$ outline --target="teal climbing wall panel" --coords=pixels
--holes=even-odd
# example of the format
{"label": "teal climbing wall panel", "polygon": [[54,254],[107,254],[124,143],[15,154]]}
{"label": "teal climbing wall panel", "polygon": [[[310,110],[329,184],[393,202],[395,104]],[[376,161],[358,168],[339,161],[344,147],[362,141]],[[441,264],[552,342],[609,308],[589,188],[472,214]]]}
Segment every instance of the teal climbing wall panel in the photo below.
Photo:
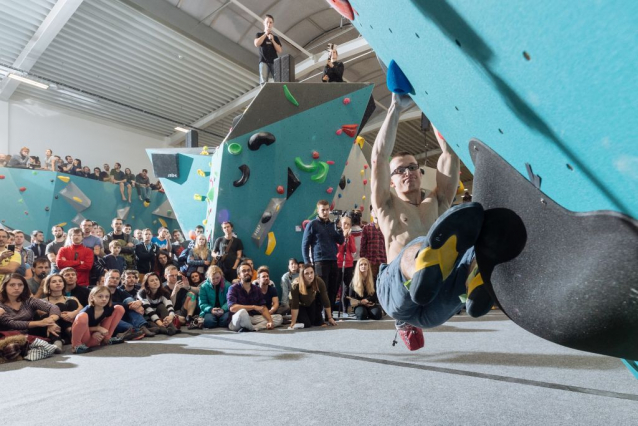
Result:
{"label": "teal climbing wall panel", "polygon": [[467,165],[473,167],[468,151],[468,140],[478,138],[497,152],[526,177],[525,163],[531,164],[534,173],[542,177],[542,191],[571,211],[614,210],[638,218],[638,143],[634,140],[638,120],[638,79],[636,75],[638,45],[635,41],[638,2],[628,0],[575,2],[559,1],[499,1],[351,0],[355,12],[353,24],[387,65],[393,59],[408,77],[416,92],[412,97]]}

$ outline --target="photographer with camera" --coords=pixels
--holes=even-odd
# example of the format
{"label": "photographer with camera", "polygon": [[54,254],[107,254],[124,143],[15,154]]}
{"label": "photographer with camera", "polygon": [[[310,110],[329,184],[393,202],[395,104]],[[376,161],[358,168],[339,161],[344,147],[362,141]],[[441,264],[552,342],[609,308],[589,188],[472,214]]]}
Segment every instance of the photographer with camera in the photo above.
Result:
{"label": "photographer with camera", "polygon": [[316,275],[320,277],[326,285],[330,306],[334,305],[339,287],[338,277],[337,254],[337,244],[344,244],[344,236],[337,224],[330,221],[329,217],[330,209],[328,201],[324,200],[320,200],[317,204],[317,218],[308,223],[305,228],[302,243],[302,252],[305,264],[313,263]]}
{"label": "photographer with camera", "polygon": [[282,51],[281,43],[278,37],[273,34],[272,30],[274,23],[274,18],[270,15],[266,15],[264,19],[264,32],[258,32],[254,41],[254,45],[259,48],[259,52],[260,60],[259,64],[260,84],[265,84],[270,76],[274,77],[273,67],[274,61]]}
{"label": "photographer with camera", "polygon": [[330,43],[328,47],[329,56],[325,67],[322,79],[323,82],[343,82],[344,64],[338,61],[338,53],[336,49],[334,44]]}

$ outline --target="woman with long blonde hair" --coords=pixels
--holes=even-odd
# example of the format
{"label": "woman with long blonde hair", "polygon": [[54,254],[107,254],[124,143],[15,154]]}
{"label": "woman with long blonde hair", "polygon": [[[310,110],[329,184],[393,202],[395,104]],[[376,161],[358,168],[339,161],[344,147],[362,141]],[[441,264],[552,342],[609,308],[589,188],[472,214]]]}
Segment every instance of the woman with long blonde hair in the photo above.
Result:
{"label": "woman with long blonde hair", "polygon": [[360,258],[356,265],[354,276],[350,287],[349,294],[354,310],[355,315],[358,320],[364,320],[369,319],[378,320],[382,318],[383,313],[381,307],[378,303],[378,299],[375,289],[370,266],[370,262],[365,258]]}
{"label": "woman with long blonde hair", "polygon": [[301,269],[299,277],[294,280],[291,287],[290,308],[291,306],[291,323],[290,327],[294,328],[297,322],[302,323],[305,328],[313,326],[324,326],[325,324],[321,314],[323,308],[325,311],[325,317],[329,324],[335,326],[337,325],[332,316],[330,302],[324,281],[319,277],[315,273],[314,267],[310,264],[304,264]]}
{"label": "woman with long blonde hair", "polygon": [[187,259],[188,270],[186,275],[190,275],[193,271],[197,271],[203,275],[211,264],[212,262],[212,254],[209,248],[205,235],[202,234],[197,236],[195,241],[195,245],[191,251]]}
{"label": "woman with long blonde hair", "polygon": [[199,297],[200,317],[203,317],[203,328],[227,327],[230,319],[229,306],[228,308],[227,296],[230,286],[225,281],[223,271],[219,266],[213,265],[206,272],[206,279],[200,287]]}

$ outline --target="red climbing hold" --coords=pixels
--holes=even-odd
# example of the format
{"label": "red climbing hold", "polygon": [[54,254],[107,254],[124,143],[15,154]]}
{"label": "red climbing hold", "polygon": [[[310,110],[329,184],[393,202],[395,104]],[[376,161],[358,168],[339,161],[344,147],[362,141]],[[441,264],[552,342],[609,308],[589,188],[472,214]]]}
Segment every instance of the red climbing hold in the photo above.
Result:
{"label": "red climbing hold", "polygon": [[332,194],[333,190],[334,190],[333,187],[329,187],[329,189],[328,187],[326,191],[328,194]]}
{"label": "red climbing hold", "polygon": [[312,158],[315,159],[319,159],[320,155],[319,154],[317,151],[313,151],[312,154]]}
{"label": "red climbing hold", "polygon": [[368,165],[366,164],[365,163],[363,167],[365,168],[363,169],[368,169]]}
{"label": "red climbing hold", "polygon": [[363,182],[364,185],[367,185],[368,181],[367,179],[364,179]]}
{"label": "red climbing hold", "polygon": [[284,192],[284,187],[281,185],[280,184],[277,188],[277,192],[280,194],[283,194]]}
{"label": "red climbing hold", "polygon": [[27,215],[29,214],[28,211],[24,211],[24,214]]}
{"label": "red climbing hold", "polygon": [[344,98],[343,103],[344,105],[348,105],[351,101],[350,98]]}
{"label": "red climbing hold", "polygon": [[329,165],[334,165],[335,163],[334,161],[330,160],[325,162]]}
{"label": "red climbing hold", "polygon": [[330,205],[330,210],[334,210],[335,204],[334,200]]}
{"label": "red climbing hold", "polygon": [[0,179],[5,179],[5,175],[0,175]]}
{"label": "red climbing hold", "polygon": [[343,124],[342,129],[348,136],[352,137],[356,136],[358,124],[353,124],[351,125],[344,125]]}
{"label": "red climbing hold", "polygon": [[349,0],[328,0],[328,3],[341,15],[346,18],[350,20],[354,20],[354,13],[351,5],[350,4]]}
{"label": "red climbing hold", "polygon": [[20,186],[19,191],[22,192],[26,191],[27,188],[25,187],[21,187]]}
{"label": "red climbing hold", "polygon": [[337,135],[341,135],[343,132],[343,130],[342,129],[338,129],[336,132]]}
{"label": "red climbing hold", "polygon": [[310,220],[304,220],[302,223],[302,229],[305,230],[305,229],[308,224],[309,222],[310,224]]}

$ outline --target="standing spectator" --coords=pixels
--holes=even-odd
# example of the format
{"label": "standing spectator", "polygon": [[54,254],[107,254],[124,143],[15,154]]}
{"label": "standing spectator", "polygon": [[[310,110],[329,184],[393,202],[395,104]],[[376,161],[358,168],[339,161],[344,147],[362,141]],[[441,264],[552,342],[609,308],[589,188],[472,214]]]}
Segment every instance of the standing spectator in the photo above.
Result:
{"label": "standing spectator", "polygon": [[[337,281],[339,288],[342,293],[342,299],[345,301],[343,306],[340,305],[344,313],[347,313],[345,298],[346,294],[354,273],[354,265],[353,258],[356,251],[355,239],[351,232],[352,214],[350,213],[341,217],[341,225],[344,237],[344,244],[338,244],[337,264],[338,268],[338,276]],[[335,304],[333,304],[333,311],[335,308]]]}
{"label": "standing spectator", "polygon": [[229,309],[227,299],[227,295],[230,285],[225,282],[221,268],[217,266],[211,266],[206,273],[207,280],[200,286],[199,300],[200,314],[204,319],[203,328],[227,327],[230,317]]}
{"label": "standing spectator", "polygon": [[[111,180],[113,184],[119,185],[122,201],[127,201],[127,198],[125,196],[125,189],[126,177],[125,173],[121,169],[121,163],[116,162],[113,169],[110,173],[112,179]],[[131,203],[131,187],[132,186],[128,185],[128,202]]]}
{"label": "standing spectator", "polygon": [[291,309],[291,323],[290,327],[293,329],[297,322],[304,324],[304,328],[315,326],[325,326],[322,316],[322,309],[325,310],[325,319],[331,325],[336,326],[337,324],[333,318],[326,286],[322,279],[315,272],[314,267],[310,264],[305,264],[300,269],[300,276],[292,282],[290,303]]}
{"label": "standing spectator", "polygon": [[378,224],[377,216],[374,210],[372,212],[373,218],[373,222],[365,225],[363,229],[361,241],[360,256],[367,259],[370,263],[370,268],[372,275],[373,282],[376,283],[377,276],[379,271],[379,266],[387,262],[385,240]]}
{"label": "standing spectator", "polygon": [[331,306],[335,303],[337,293],[339,288],[337,258],[337,244],[344,244],[344,237],[341,231],[329,219],[329,203],[325,200],[320,200],[317,204],[317,218],[308,223],[305,228],[302,243],[302,252],[305,264],[311,264],[309,253],[312,252],[312,261],[316,270],[316,274],[321,278],[326,285]]}
{"label": "standing spectator", "polygon": [[23,147],[18,155],[12,156],[7,166],[8,167],[24,168],[28,168],[32,157],[29,156],[30,150],[28,147]]}
{"label": "standing spectator", "polygon": [[56,263],[59,268],[65,268],[70,267],[74,268],[77,273],[77,282],[78,286],[89,287],[89,274],[92,268],[94,260],[93,257],[93,251],[85,247],[82,243],[83,235],[80,228],[71,228],[69,231],[66,245],[60,249],[56,258]]}
{"label": "standing spectator", "polygon": [[243,254],[243,249],[244,249],[242,241],[234,236],[233,231],[233,224],[227,220],[226,222],[222,222],[222,229],[224,233],[224,236],[217,238],[214,244],[213,251],[213,256],[217,261],[216,265],[220,266],[224,273],[226,281],[231,282],[237,277],[237,268]]}
{"label": "standing spectator", "polygon": [[150,202],[151,192],[150,184],[150,180],[148,177],[148,173],[147,169],[143,169],[141,173],[136,176],[135,181],[137,191],[140,201]]}
{"label": "standing spectator", "polygon": [[199,235],[196,239],[196,245],[191,251],[188,257],[187,262],[188,267],[187,272],[189,276],[192,272],[196,271],[203,275],[211,264],[212,259],[211,252],[208,247],[207,241],[205,235]]}
{"label": "standing spectator", "polygon": [[34,230],[31,234],[31,244],[26,248],[34,253],[34,258],[45,257],[46,251],[46,245],[44,242],[44,233],[39,230]]}
{"label": "standing spectator", "polygon": [[153,237],[152,242],[156,244],[159,248],[169,252],[170,254],[171,248],[170,233],[168,229],[164,227],[160,227],[158,230],[158,237]]}
{"label": "standing spectator", "polygon": [[282,51],[281,43],[278,37],[272,33],[274,22],[274,18],[270,15],[266,15],[264,19],[264,32],[258,32],[254,41],[254,45],[259,48],[259,53],[260,59],[259,66],[260,84],[265,84],[271,75],[274,79],[273,67],[274,61]]}
{"label": "standing spectator", "polygon": [[281,300],[279,309],[277,313],[283,315],[290,313],[290,309],[289,300],[291,287],[292,283],[299,275],[299,263],[295,258],[291,258],[288,262],[288,270],[282,277],[280,282],[281,290]]}
{"label": "standing spectator", "polygon": [[378,301],[368,259],[361,257],[357,263],[355,274],[349,289],[349,296],[353,301],[354,311],[355,315],[358,320],[368,320],[366,319],[381,320],[383,313]]}
{"label": "standing spectator", "polygon": [[43,166],[43,170],[56,171],[55,165],[56,161],[55,158],[57,157],[52,155],[52,150],[48,148],[45,152],[45,158]]}
{"label": "standing spectator", "polygon": [[146,274],[154,271],[156,258],[160,250],[158,246],[152,242],[152,232],[149,228],[143,230],[143,241],[135,247],[135,255],[136,255],[138,271],[142,274]]}
{"label": "standing spectator", "polygon": [[109,247],[111,254],[104,256],[105,268],[107,270],[116,270],[122,275],[126,265],[125,259],[119,255],[121,250],[121,246],[117,240],[110,241]]}
{"label": "standing spectator", "polygon": [[124,314],[124,309],[121,305],[113,306],[111,302],[111,292],[104,286],[98,286],[91,291],[89,297],[89,305],[83,308],[81,312],[76,316],[72,328],[72,352],[78,354],[89,352],[90,348],[102,345],[109,345],[123,342],[123,340],[113,336],[114,331]]}
{"label": "standing spectator", "polygon": [[122,249],[120,254],[125,260],[128,269],[135,269],[135,248],[136,246],[133,242],[132,236],[123,232],[123,224],[121,219],[117,218],[113,218],[111,224],[113,231],[103,237],[103,243],[107,251],[111,241],[116,240],[118,241]]}
{"label": "standing spectator", "polygon": [[14,230],[13,232],[15,240],[14,242],[15,246],[15,251],[21,254],[21,266],[17,272],[26,277],[27,278],[31,278],[31,267],[33,263],[34,259],[34,255],[32,251],[24,247],[25,237],[23,231],[19,230]]}
{"label": "standing spectator", "polygon": [[94,223],[90,220],[86,219],[81,222],[80,226],[82,230],[83,235],[83,239],[82,244],[86,247],[92,250],[96,255],[100,256],[104,256],[103,245],[103,241],[99,237],[92,235],[93,225]]}
{"label": "standing spectator", "polygon": [[324,82],[343,82],[344,64],[338,61],[338,54],[334,44],[329,44],[329,55],[326,66],[324,68],[322,80]]}
{"label": "standing spectator", "polygon": [[9,251],[7,245],[9,237],[8,232],[3,229],[0,229],[0,282],[2,282],[6,275],[14,273],[21,265],[21,257],[19,253],[15,251]]}
{"label": "standing spectator", "polygon": [[164,275],[166,268],[170,266],[176,266],[173,261],[170,254],[166,251],[160,249],[158,253],[157,258],[155,264],[155,271],[160,277]]}
{"label": "standing spectator", "polygon": [[279,314],[276,319],[271,316],[266,306],[265,298],[260,289],[257,285],[252,284],[253,270],[247,263],[242,262],[239,268],[240,282],[232,285],[228,292],[227,298],[230,312],[233,313],[229,326],[229,330],[238,332],[247,331],[254,331],[273,328],[281,325],[282,319]]}
{"label": "standing spectator", "polygon": [[55,239],[48,244],[47,245],[45,251],[46,255],[50,261],[52,269],[52,273],[58,273],[60,269],[57,267],[56,260],[57,254],[62,247],[64,246],[66,237],[64,233],[64,228],[58,225],[54,225],[52,228],[52,233]]}

